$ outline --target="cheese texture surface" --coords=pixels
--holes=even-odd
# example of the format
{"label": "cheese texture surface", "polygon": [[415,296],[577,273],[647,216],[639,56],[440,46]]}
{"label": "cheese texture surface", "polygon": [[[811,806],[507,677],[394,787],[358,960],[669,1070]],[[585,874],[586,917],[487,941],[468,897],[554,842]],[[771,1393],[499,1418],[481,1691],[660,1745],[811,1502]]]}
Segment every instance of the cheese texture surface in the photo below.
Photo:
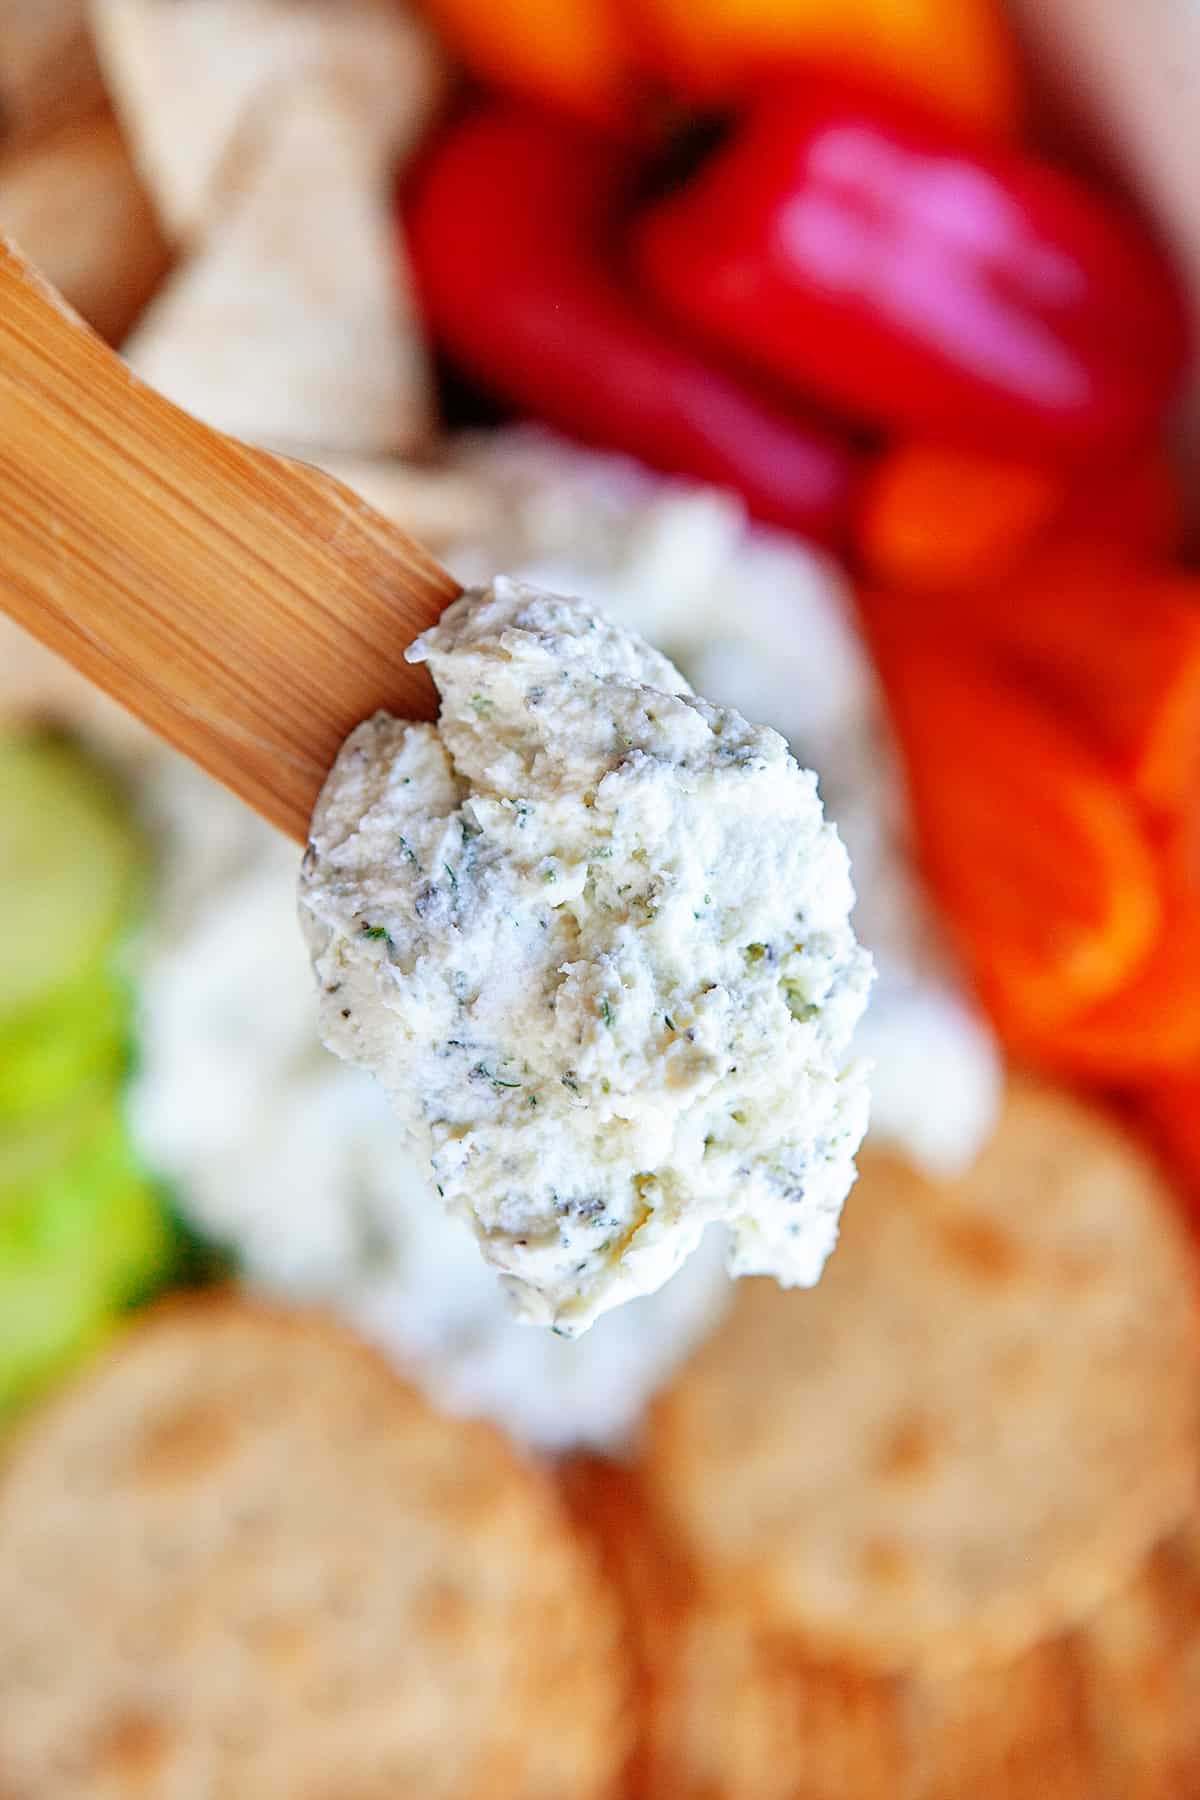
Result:
{"label": "cheese texture surface", "polygon": [[790,1286],[815,1282],[832,1245],[867,1113],[865,1073],[849,1052],[871,975],[848,921],[854,897],[844,848],[822,814],[814,777],[799,768],[779,734],[695,697],[673,665],[639,638],[584,606],[502,580],[464,596],[408,652],[428,664],[442,699],[437,727],[375,715],[346,740],[318,804],[301,879],[301,915],[318,979],[323,1037],[332,1050],[378,1075],[425,1157],[448,1208],[467,1221],[525,1317],[573,1336],[611,1305],[662,1286],[716,1220],[729,1224],[732,1273],[771,1273]]}

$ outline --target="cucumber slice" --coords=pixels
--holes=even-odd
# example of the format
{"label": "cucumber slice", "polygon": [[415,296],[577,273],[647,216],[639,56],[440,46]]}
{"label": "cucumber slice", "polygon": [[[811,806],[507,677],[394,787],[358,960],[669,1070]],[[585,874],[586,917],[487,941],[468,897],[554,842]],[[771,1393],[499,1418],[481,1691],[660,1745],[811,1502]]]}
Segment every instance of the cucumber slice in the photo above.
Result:
{"label": "cucumber slice", "polygon": [[[11,1412],[88,1350],[101,1337],[126,1305],[148,1293],[169,1275],[174,1244],[170,1223],[156,1194],[138,1170],[117,1109],[110,1098],[88,1103],[81,1120],[63,1121],[60,1132],[27,1132],[23,1155],[5,1157],[7,1179],[0,1187],[0,1417]],[[56,1137],[57,1153],[47,1151]]]}
{"label": "cucumber slice", "polygon": [[0,1133],[0,1221],[10,1204],[19,1204],[66,1170],[76,1175],[86,1164],[89,1145],[99,1142],[116,1106],[110,1089],[106,1083],[79,1095],[70,1109]]}
{"label": "cucumber slice", "polygon": [[142,856],[141,836],[113,782],[82,753],[60,738],[38,734],[0,739],[0,1022],[37,1005],[81,978],[116,934],[133,903]]}
{"label": "cucumber slice", "polygon": [[85,1087],[116,1082],[128,1065],[130,1046],[130,998],[123,981],[102,966],[38,1006],[22,1012],[6,1026],[0,1026],[0,1130],[61,1109]]}

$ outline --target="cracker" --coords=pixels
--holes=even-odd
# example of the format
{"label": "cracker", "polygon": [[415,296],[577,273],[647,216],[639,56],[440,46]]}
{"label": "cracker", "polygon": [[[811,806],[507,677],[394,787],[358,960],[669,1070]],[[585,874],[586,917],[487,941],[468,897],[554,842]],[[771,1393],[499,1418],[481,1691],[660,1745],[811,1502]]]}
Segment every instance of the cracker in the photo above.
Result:
{"label": "cracker", "polygon": [[10,1800],[70,1800],[129,1793],[249,1800],[384,1800],[546,1800],[607,1794],[624,1757],[626,1715],[614,1600],[547,1476],[523,1462],[491,1427],[440,1418],[349,1334],[315,1316],[209,1299],[169,1305],[131,1333],[20,1440],[0,1482],[0,1791]]}
{"label": "cracker", "polygon": [[481,476],[450,464],[423,464],[402,461],[320,456],[318,465],[358,493],[372,507],[435,553],[468,542],[485,542],[497,526],[500,497]]}
{"label": "cracker", "polygon": [[765,1635],[736,1603],[710,1606],[700,1594],[694,1576],[661,1531],[636,1476],[613,1466],[586,1460],[568,1471],[569,1489],[576,1514],[595,1533],[626,1610],[626,1627],[640,1699],[632,1791],[642,1800],[892,1800],[897,1763],[896,1717],[889,1683],[851,1671],[813,1668],[793,1644]]}
{"label": "cracker", "polygon": [[1070,1657],[1061,1643],[1036,1647],[1011,1663],[945,1679],[896,1679],[807,1660],[800,1648],[756,1629],[746,1616],[701,1603],[686,1617],[656,1686],[657,1702],[650,1728],[645,1800],[1100,1800]]}
{"label": "cracker", "polygon": [[795,1634],[818,1656],[884,1670],[948,1670],[1010,1655],[1074,1622],[1125,1582],[1154,1542],[1181,1521],[1190,1504],[1197,1458],[1198,1337],[1191,1254],[1158,1173],[1142,1152],[1099,1114],[1057,1092],[1027,1084],[1013,1088],[996,1135],[967,1179],[936,1185],[894,1161],[869,1156],[846,1212],[842,1242],[815,1291],[788,1294],[765,1282],[742,1284],[732,1314],[657,1406],[644,1456],[647,1487],[664,1523],[714,1596],[729,1596],[765,1626]]}
{"label": "cracker", "polygon": [[305,454],[319,451],[376,457],[412,450],[431,430],[432,400],[426,354],[405,279],[388,197],[390,162],[354,94],[324,75],[293,85],[272,114],[269,137],[246,188],[191,258],[180,266],[147,311],[124,350],[135,372],[179,405],[211,425],[256,443]]}
{"label": "cracker", "polygon": [[734,1596],[714,1602],[664,1537],[635,1476],[591,1465],[571,1473],[575,1507],[602,1539],[609,1568],[625,1600],[642,1698],[636,1793],[645,1800],[1100,1800],[1080,1674],[1068,1639],[1036,1646],[1012,1662],[949,1677],[896,1678],[817,1661],[799,1639],[764,1628]]}
{"label": "cracker", "polygon": [[330,79],[346,94],[382,160],[400,157],[417,143],[443,94],[444,74],[431,35],[395,0],[91,0],[92,26],[104,73],[145,179],[170,235],[192,247],[219,223],[252,171],[282,98],[314,76]]}
{"label": "cracker", "polygon": [[6,148],[80,119],[103,102],[103,86],[87,26],[87,0],[0,0],[0,139]]}
{"label": "cracker", "polygon": [[112,114],[102,110],[0,160],[0,225],[93,327],[114,344],[119,342],[162,278],[168,263],[168,250]]}
{"label": "cracker", "polygon": [[944,1679],[915,1679],[897,1685],[900,1779],[895,1790],[907,1800],[1099,1800],[1079,1678],[1068,1644],[1061,1639],[1033,1647],[1011,1662]]}
{"label": "cracker", "polygon": [[1200,1793],[1200,1518],[1200,1514],[1151,1555],[1133,1582],[1103,1607],[1078,1635],[1075,1651],[1081,1671],[1096,1773],[1093,1794],[1106,1800],[1181,1800]]}

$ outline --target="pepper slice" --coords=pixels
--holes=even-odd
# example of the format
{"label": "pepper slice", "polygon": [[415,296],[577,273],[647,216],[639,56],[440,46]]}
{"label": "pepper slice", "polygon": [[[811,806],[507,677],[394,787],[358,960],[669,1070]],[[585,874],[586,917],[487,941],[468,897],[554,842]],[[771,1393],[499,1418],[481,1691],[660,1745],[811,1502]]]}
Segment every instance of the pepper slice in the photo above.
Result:
{"label": "pepper slice", "polygon": [[742,96],[784,68],[816,59],[913,95],[963,124],[1004,132],[1015,130],[1020,108],[1020,80],[1014,34],[1003,5],[990,0],[834,0],[639,0],[630,14],[664,78],[683,91],[709,103]]}
{"label": "pepper slice", "polygon": [[[1143,1081],[1200,1066],[1200,891],[1177,888],[1167,879],[1163,925],[1154,946],[1127,983],[1102,1002],[1046,1032],[1033,1031],[1013,1047],[1062,1075],[1110,1083]],[[1200,1118],[1194,1127],[1200,1142]]]}
{"label": "pepper slice", "polygon": [[932,590],[916,597],[869,589],[863,603],[874,622],[894,632],[910,623],[988,661],[1000,677],[1029,684],[1091,740],[1135,798],[1157,822],[1169,825],[1200,810],[1200,580],[1186,571],[1149,564],[1127,550],[1095,538],[1066,538],[1047,546],[1007,578],[955,592]]}
{"label": "pepper slice", "polygon": [[636,170],[619,148],[574,126],[518,109],[498,106],[468,114],[434,145],[410,188],[404,210],[410,259],[427,319],[437,340],[463,370],[498,396],[587,442],[632,454],[651,466],[735,489],[755,516],[832,542],[848,534],[856,459],[835,432],[778,407],[752,386],[722,372],[640,308],[621,275],[617,244],[618,223]]}
{"label": "pepper slice", "polygon": [[1013,148],[981,141],[902,101],[824,81],[790,84],[764,96],[688,185],[646,210],[634,233],[634,260],[648,288],[679,322],[740,364],[873,423],[1039,458],[1098,460],[1150,435],[1182,383],[1189,343],[1181,286],[1162,251],[1136,217],[1067,174]]}
{"label": "pepper slice", "polygon": [[868,601],[863,613],[900,747],[921,862],[947,924],[1002,1032],[1013,1040],[1044,1032],[1117,991],[1149,953],[1161,920],[1156,864],[1130,797],[1109,774],[1101,758],[1035,699],[1005,686],[980,661],[947,652],[927,636],[903,627],[888,610]]}
{"label": "pepper slice", "polygon": [[1104,542],[1123,544],[1160,560],[1175,556],[1183,541],[1185,509],[1178,481],[1164,456],[1142,450],[1108,470],[1076,473],[1016,458],[911,439],[885,453],[866,480],[859,512],[856,549],[870,578],[886,587],[916,593],[932,590],[957,594],[1012,575],[1054,533],[1082,530]]}

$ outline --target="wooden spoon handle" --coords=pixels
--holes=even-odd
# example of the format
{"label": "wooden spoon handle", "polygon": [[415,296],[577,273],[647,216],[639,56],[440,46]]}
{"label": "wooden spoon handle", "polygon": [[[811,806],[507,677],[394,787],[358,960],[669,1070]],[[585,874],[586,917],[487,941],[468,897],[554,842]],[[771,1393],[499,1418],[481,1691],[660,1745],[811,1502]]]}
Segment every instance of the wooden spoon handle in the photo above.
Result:
{"label": "wooden spoon handle", "polygon": [[0,237],[0,606],[282,829],[303,842],[315,797],[342,739],[359,720],[383,705],[411,717],[432,717],[435,697],[426,672],[403,661],[404,645],[435,620],[458,587],[425,551],[342,486],[314,469],[247,448],[203,426],[141,384],[9,245]]}

